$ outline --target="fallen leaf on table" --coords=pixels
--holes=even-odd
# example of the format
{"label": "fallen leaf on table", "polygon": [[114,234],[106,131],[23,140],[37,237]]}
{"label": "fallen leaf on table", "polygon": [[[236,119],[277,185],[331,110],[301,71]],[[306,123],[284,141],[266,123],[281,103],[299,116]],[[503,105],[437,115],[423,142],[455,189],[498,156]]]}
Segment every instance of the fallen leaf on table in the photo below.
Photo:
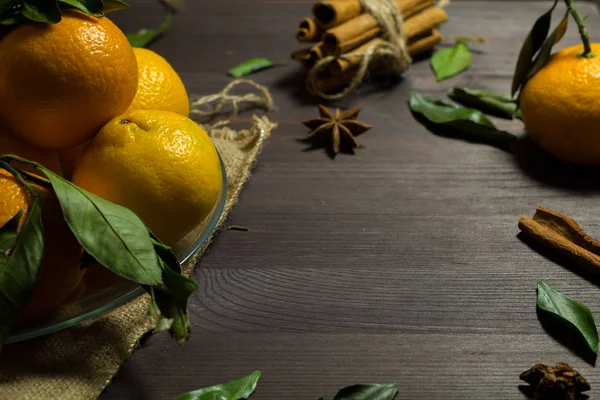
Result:
{"label": "fallen leaf on table", "polygon": [[538,293],[537,298],[537,307],[551,315],[563,324],[576,329],[579,332],[591,351],[597,355],[598,349],[599,338],[593,315],[587,306],[565,295],[546,284],[538,281],[537,288]]}
{"label": "fallen leaf on table", "polygon": [[419,121],[429,128],[431,125],[439,129],[434,133],[446,136],[456,137],[477,142],[487,143],[503,149],[509,149],[513,142],[517,140],[516,136],[504,131],[498,130],[490,120],[479,110],[463,107],[453,103],[429,97],[426,97],[415,91],[411,91],[410,96],[409,105],[412,111],[422,116],[425,121]]}
{"label": "fallen leaf on table", "polygon": [[225,383],[197,390],[177,396],[172,400],[237,400],[248,399],[255,391],[259,379],[261,375],[261,371],[254,371],[253,373],[245,377]]}
{"label": "fallen leaf on table", "polygon": [[280,65],[284,65],[286,63],[275,63],[270,60],[266,58],[251,58],[229,69],[228,72],[229,75],[237,78],[252,74],[252,73],[269,68]]}
{"label": "fallen leaf on table", "polygon": [[172,15],[169,13],[164,21],[159,28],[155,29],[142,29],[135,33],[125,34],[130,43],[132,47],[146,47],[152,42],[164,35],[169,28],[171,24],[172,19]]}
{"label": "fallen leaf on table", "polygon": [[512,119],[516,116],[517,106],[516,100],[510,96],[488,91],[465,88],[450,88],[448,96],[455,101],[467,107],[473,108],[485,113],[499,117],[508,119]]}
{"label": "fallen leaf on table", "polygon": [[441,49],[432,55],[430,63],[438,81],[446,79],[456,75],[464,71],[471,65],[472,53],[464,39],[459,39],[453,47]]}
{"label": "fallen leaf on table", "polygon": [[244,226],[232,225],[227,228],[227,230],[242,231],[249,231],[249,228]]}
{"label": "fallen leaf on table", "polygon": [[[335,396],[333,400],[393,400],[398,391],[398,386],[395,384],[356,384],[342,388]],[[316,400],[325,400],[324,396]]]}

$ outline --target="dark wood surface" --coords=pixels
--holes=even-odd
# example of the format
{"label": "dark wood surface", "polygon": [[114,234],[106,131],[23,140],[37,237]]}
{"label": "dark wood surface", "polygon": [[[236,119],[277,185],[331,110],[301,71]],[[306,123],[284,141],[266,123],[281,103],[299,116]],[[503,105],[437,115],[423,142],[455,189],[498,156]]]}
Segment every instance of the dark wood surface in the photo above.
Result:
{"label": "dark wood surface", "polygon": [[[507,92],[520,44],[535,19],[549,7],[549,2],[454,1],[448,8],[451,20],[442,28],[445,34],[486,36],[489,42],[477,45],[470,70],[453,79],[437,84],[426,62],[417,62],[399,84],[364,88],[358,94],[337,103],[341,106],[365,106],[359,118],[375,127],[359,138],[364,148],[331,160],[323,150],[308,151],[295,139],[308,133],[299,121],[316,116],[316,101],[303,94],[301,70],[294,64],[258,73],[250,78],[271,88],[278,110],[270,116],[280,122],[228,222],[250,227],[250,232],[221,231],[194,274],[201,286],[189,304],[194,332],[186,346],[178,346],[165,334],[152,335],[141,345],[100,399],[172,399],[176,394],[241,377],[257,369],[264,372],[254,399],[308,400],[323,395],[330,399],[340,387],[360,382],[397,382],[401,388],[397,399],[521,399],[519,374],[536,362],[569,361],[592,382],[591,398],[600,398],[600,376],[591,361],[547,333],[535,313],[536,281],[542,280],[588,304],[596,316],[600,310],[600,289],[597,282],[538,252],[518,237],[517,221],[522,214],[532,215],[539,204],[573,216],[591,235],[600,236],[600,185],[598,169],[579,169],[557,162],[523,139],[514,155],[488,146],[433,135],[415,122],[406,105],[410,89],[442,97],[450,86],[463,86]],[[188,0],[185,12],[177,15],[168,36],[151,47],[167,58],[180,73],[190,93],[198,96],[219,91],[229,80],[226,69],[256,55],[287,61],[290,51],[299,47],[293,37],[298,21],[309,13],[312,2],[296,0]],[[160,24],[162,12],[154,0],[132,0],[133,9],[113,14],[119,25],[127,31]],[[600,39],[600,18],[595,5],[580,2],[580,12],[588,16],[593,38]],[[519,122],[498,121],[500,127],[522,134]],[[572,25],[563,45],[577,43],[577,32]],[[250,112],[240,118],[247,123]]]}

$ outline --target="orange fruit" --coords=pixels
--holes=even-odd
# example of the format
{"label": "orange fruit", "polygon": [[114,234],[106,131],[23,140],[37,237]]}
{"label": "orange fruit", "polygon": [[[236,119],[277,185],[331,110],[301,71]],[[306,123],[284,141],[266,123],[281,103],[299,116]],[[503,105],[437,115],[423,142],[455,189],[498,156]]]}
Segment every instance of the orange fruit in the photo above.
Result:
{"label": "orange fruit", "polygon": [[0,42],[0,116],[10,132],[33,146],[56,149],[81,144],[95,135],[110,119],[123,112],[129,107],[137,89],[137,65],[133,51],[125,35],[106,17],[96,18],[75,10],[66,10],[60,23],[52,25],[32,22],[26,22],[8,33]]}
{"label": "orange fruit", "polygon": [[134,52],[137,60],[138,68],[138,87],[137,92],[128,110],[128,111],[141,110],[158,110],[171,111],[185,116],[189,116],[189,100],[187,92],[181,79],[177,73],[169,63],[162,57],[156,53],[150,50],[142,48],[134,48]]}
{"label": "orange fruit", "polygon": [[222,176],[218,154],[210,138],[198,124],[188,118],[172,112],[139,110],[127,113],[110,121],[86,147],[74,170],[72,180],[77,185],[112,202],[123,205],[137,214],[151,230],[165,243],[173,244],[201,223],[214,207],[222,188]]}
{"label": "orange fruit", "polygon": [[531,139],[541,147],[558,158],[571,163],[586,165],[600,165],[600,94],[598,87],[600,72],[600,44],[591,44],[592,49],[597,55],[592,58],[582,57],[583,45],[572,46],[559,51],[552,55],[545,66],[526,83],[520,97],[520,107],[526,130]]}
{"label": "orange fruit", "polygon": [[[58,156],[55,150],[42,149],[31,146],[23,142],[2,130],[0,130],[0,155],[11,154],[39,163],[57,174],[61,174],[61,169]],[[14,162],[13,165],[28,172],[43,176],[43,173],[36,168],[19,162]]]}
{"label": "orange fruit", "polygon": [[[39,194],[42,208],[42,221],[44,229],[44,247],[43,262],[37,286],[30,300],[22,310],[20,316],[20,321],[27,321],[45,315],[63,303],[75,289],[81,280],[84,274],[79,262],[82,253],[82,249],[65,222],[58,200],[51,190],[36,184],[31,184]],[[31,195],[11,174],[4,169],[0,169],[0,226],[4,225],[21,210],[27,211],[31,204]],[[26,215],[24,214],[20,224],[24,223]]]}

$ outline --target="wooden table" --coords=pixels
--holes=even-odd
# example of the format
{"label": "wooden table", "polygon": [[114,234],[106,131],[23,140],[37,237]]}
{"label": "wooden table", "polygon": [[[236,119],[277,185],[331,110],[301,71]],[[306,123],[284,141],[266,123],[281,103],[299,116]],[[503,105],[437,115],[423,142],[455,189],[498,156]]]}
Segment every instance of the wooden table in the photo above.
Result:
{"label": "wooden table", "polygon": [[[251,76],[271,89],[278,110],[270,116],[281,124],[269,142],[228,223],[249,226],[250,232],[221,231],[194,275],[201,285],[189,304],[194,333],[186,346],[178,346],[165,334],[156,334],[144,341],[100,399],[170,399],[180,393],[238,378],[258,369],[263,373],[254,399],[302,400],[333,396],[340,387],[360,382],[399,383],[399,399],[521,399],[519,374],[536,362],[568,361],[592,382],[591,398],[600,398],[600,375],[592,365],[545,332],[535,312],[536,283],[539,279],[586,303],[597,315],[600,311],[600,287],[564,264],[543,256],[518,237],[517,219],[541,204],[574,217],[592,236],[600,237],[600,171],[570,167],[552,159],[524,140],[516,156],[489,146],[435,136],[416,123],[406,105],[410,89],[442,97],[451,85],[508,92],[519,46],[535,19],[549,8],[551,2],[454,1],[448,9],[450,20],[442,29],[445,34],[487,36],[488,44],[478,45],[471,69],[456,78],[437,84],[427,62],[417,62],[399,84],[378,91],[364,87],[360,94],[336,103],[342,107],[364,105],[359,119],[375,127],[359,138],[364,148],[331,160],[323,150],[304,151],[305,145],[294,140],[308,132],[299,122],[317,115],[316,100],[305,96],[299,67],[293,63]],[[299,20],[310,13],[311,0],[188,0],[186,12],[177,15],[168,36],[151,47],[167,58],[180,73],[191,95],[216,93],[230,80],[224,72],[239,62],[258,55],[287,61],[290,51],[299,47],[293,36]],[[112,15],[126,31],[158,25],[164,16],[155,0],[132,0],[132,9]],[[578,2],[595,39],[600,39],[600,17],[594,4]],[[498,121],[500,127],[521,133],[519,122]],[[577,43],[577,31],[572,25],[562,45]],[[248,123],[251,112],[240,119]]]}

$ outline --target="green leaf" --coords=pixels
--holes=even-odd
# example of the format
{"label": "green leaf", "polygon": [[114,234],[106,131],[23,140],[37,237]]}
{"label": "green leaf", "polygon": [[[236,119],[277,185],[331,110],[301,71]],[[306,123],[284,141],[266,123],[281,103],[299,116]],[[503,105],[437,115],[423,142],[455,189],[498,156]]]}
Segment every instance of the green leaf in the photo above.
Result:
{"label": "green leaf", "polygon": [[509,119],[513,119],[517,110],[517,105],[515,100],[510,96],[496,93],[488,91],[465,88],[451,88],[449,91],[449,97],[461,104],[498,117]]}
{"label": "green leaf", "polygon": [[59,2],[80,10],[87,14],[94,15],[101,15],[103,11],[103,5],[102,0],[59,0]]}
{"label": "green leaf", "polygon": [[55,174],[40,165],[38,169],[48,177],[58,198],[67,223],[80,243],[88,253],[100,263],[118,275],[132,281],[143,285],[162,286],[162,270],[147,229],[141,220],[129,209],[108,201],[81,188]]}
{"label": "green leaf", "polygon": [[537,56],[528,74],[525,82],[535,75],[546,63],[550,57],[553,46],[560,41],[566,32],[568,24],[569,11],[567,11],[561,21],[544,43]]}
{"label": "green leaf", "polygon": [[468,140],[491,144],[501,148],[509,148],[517,137],[507,132],[496,129],[492,122],[481,112],[475,109],[465,108],[449,102],[423,96],[414,90],[410,92],[409,105],[412,111],[422,116],[428,124],[423,125],[430,124],[437,128],[435,132],[441,135],[457,137]]}
{"label": "green leaf", "polygon": [[174,398],[174,400],[237,400],[248,399],[255,391],[259,379],[261,375],[261,371],[254,371],[253,373],[245,377],[236,380],[221,384],[201,389],[180,395]]}
{"label": "green leaf", "polygon": [[128,8],[129,4],[124,1],[120,0],[103,0],[103,12],[105,13],[121,9]]}
{"label": "green leaf", "polygon": [[38,199],[35,195],[28,211],[28,215],[20,233],[18,234],[16,244],[8,256],[0,257],[0,349],[18,316],[20,308],[25,305],[31,296],[36,286],[41,268],[44,249],[44,241],[41,214],[41,208]]}
{"label": "green leaf", "polygon": [[172,16],[170,12],[164,21],[158,29],[142,29],[135,33],[131,33],[126,35],[132,47],[145,47],[163,35],[167,31],[171,24]]}
{"label": "green leaf", "polygon": [[398,391],[398,388],[396,384],[358,384],[343,388],[338,392],[334,398],[334,400],[392,400],[396,395]]}
{"label": "green leaf", "polygon": [[21,13],[26,18],[33,21],[38,22],[53,24],[57,23],[61,21],[61,12],[58,4],[56,0],[25,0],[22,5]]}
{"label": "green leaf", "polygon": [[253,73],[265,69],[280,65],[284,65],[284,63],[274,63],[266,58],[252,58],[241,63],[233,67],[228,70],[228,74],[233,77],[237,78],[252,74]]}
{"label": "green leaf", "polygon": [[12,1],[0,1],[0,24],[5,26],[9,25],[13,25],[20,22],[24,19],[23,15],[21,14],[22,8],[22,2],[19,0],[18,2]]}
{"label": "green leaf", "polygon": [[168,291],[163,291],[159,289],[151,292],[154,304],[160,311],[160,315],[154,310],[150,310],[157,322],[157,331],[169,329],[172,334],[181,345],[189,336],[191,332],[187,310],[189,296],[197,289],[198,285],[195,281],[181,275],[181,267],[170,247],[159,241],[154,236],[152,240],[156,253],[159,255],[160,263],[163,273],[163,281]]}
{"label": "green leaf", "polygon": [[249,231],[249,228],[244,226],[243,226],[231,225],[233,226],[228,226],[227,230],[240,231]]}
{"label": "green leaf", "polygon": [[0,228],[0,257],[4,256],[5,252],[13,248],[17,240],[18,234],[19,223],[23,214],[23,210],[19,210],[19,212],[13,216],[10,220],[1,227]]}
{"label": "green leaf", "polygon": [[555,0],[551,9],[536,20],[531,30],[527,36],[522,46],[518,59],[512,81],[511,94],[514,95],[525,82],[533,65],[533,58],[538,51],[542,46],[548,35],[550,27],[552,14],[557,4],[558,0]]}
{"label": "green leaf", "polygon": [[453,47],[438,50],[430,59],[431,66],[435,73],[438,81],[446,79],[456,75],[467,69],[471,65],[472,54],[465,40],[459,38]]}
{"label": "green leaf", "polygon": [[160,242],[131,210],[103,199],[65,180],[37,163],[12,155],[2,155],[0,162],[10,166],[5,162],[15,160],[35,167],[47,176],[55,192],[61,206],[67,224],[86,252],[82,260],[85,264],[95,260],[111,271],[131,281],[141,284],[152,296],[153,301],[149,310],[152,315],[156,316],[158,322],[170,321],[167,327],[179,343],[183,343],[189,336],[190,328],[187,311],[187,302],[190,295],[197,287],[196,282],[181,275],[181,268],[170,247]]}
{"label": "green leaf", "polygon": [[7,26],[13,25],[17,24],[21,22],[25,19],[22,14],[19,13],[13,17],[8,18],[0,20],[0,25]]}
{"label": "green leaf", "polygon": [[587,306],[563,294],[542,282],[537,282],[538,293],[537,298],[537,306],[542,310],[550,314],[560,322],[565,325],[576,329],[581,335],[592,352],[598,354],[598,347],[599,339],[593,315]]}

